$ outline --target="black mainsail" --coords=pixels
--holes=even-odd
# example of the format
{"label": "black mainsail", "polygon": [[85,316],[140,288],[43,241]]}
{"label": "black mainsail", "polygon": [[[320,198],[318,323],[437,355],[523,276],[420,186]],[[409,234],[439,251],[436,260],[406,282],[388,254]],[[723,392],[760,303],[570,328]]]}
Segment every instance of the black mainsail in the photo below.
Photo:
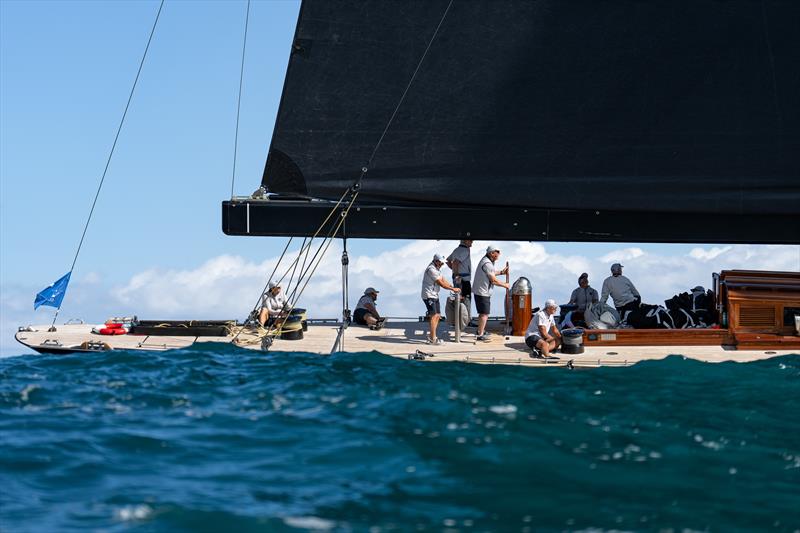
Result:
{"label": "black mainsail", "polygon": [[[356,206],[347,217],[347,236],[393,238],[483,238],[516,240],[800,243],[800,1],[579,1],[463,0],[452,5],[363,181]],[[352,1],[303,0],[279,110],[262,182],[273,196],[268,200],[235,199],[223,203],[223,231],[237,235],[308,235],[331,210],[325,200],[335,200],[357,180],[450,0]]]}

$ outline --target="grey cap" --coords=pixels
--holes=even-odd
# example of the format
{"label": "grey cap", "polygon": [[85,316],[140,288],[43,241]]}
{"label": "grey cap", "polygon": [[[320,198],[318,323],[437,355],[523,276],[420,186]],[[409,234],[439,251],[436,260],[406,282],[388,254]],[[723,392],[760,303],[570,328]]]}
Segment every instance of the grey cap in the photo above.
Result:
{"label": "grey cap", "polygon": [[612,273],[621,272],[623,267],[624,266],[618,263],[614,263],[611,267],[611,271]]}
{"label": "grey cap", "polygon": [[372,287],[367,287],[369,288],[365,289],[364,294],[367,295],[373,293],[377,293],[381,292]]}
{"label": "grey cap", "polygon": [[547,299],[545,302],[545,307],[547,308],[554,307],[558,307],[554,299]]}
{"label": "grey cap", "polygon": [[499,251],[501,250],[497,247],[493,245],[489,245],[486,249],[486,252],[487,254],[492,252]]}
{"label": "grey cap", "polygon": [[268,285],[268,287],[270,290],[280,286],[277,282],[271,281],[270,281]]}
{"label": "grey cap", "polygon": [[435,254],[433,257],[433,261],[438,262],[445,263],[445,259],[442,255],[438,254]]}

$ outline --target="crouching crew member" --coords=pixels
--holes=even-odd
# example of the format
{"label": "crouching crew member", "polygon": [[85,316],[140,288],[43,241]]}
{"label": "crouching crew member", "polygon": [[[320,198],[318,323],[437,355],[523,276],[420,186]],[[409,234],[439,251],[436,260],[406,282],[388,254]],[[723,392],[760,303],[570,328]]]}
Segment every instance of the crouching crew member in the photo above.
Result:
{"label": "crouching crew member", "polygon": [[620,316],[622,318],[625,312],[638,308],[641,302],[641,296],[631,281],[626,277],[622,275],[622,271],[623,265],[616,263],[611,266],[612,275],[604,280],[601,293],[600,302],[605,304],[609,296],[612,297],[614,305]]}
{"label": "crouching crew member", "polygon": [[507,273],[507,267],[500,270],[495,270],[495,263],[500,255],[500,250],[496,247],[491,245],[487,247],[485,256],[479,262],[475,272],[472,288],[477,311],[479,316],[476,340],[483,341],[489,341],[489,336],[485,331],[491,305],[491,296],[492,290],[495,285],[510,289],[510,284],[499,280],[496,276]]}
{"label": "crouching crew member", "polygon": [[379,314],[375,303],[377,299],[379,291],[372,287],[368,287],[364,292],[363,296],[359,300],[356,306],[353,317],[355,323],[361,325],[369,326],[371,328],[378,329],[383,323],[385,319]]}
{"label": "crouching crew member", "polygon": [[561,334],[553,319],[557,309],[556,301],[552,299],[548,299],[545,303],[545,308],[535,313],[532,318],[525,335],[525,340],[526,344],[532,351],[532,358],[559,359],[550,353],[557,349],[561,343]]}
{"label": "crouching crew member", "polygon": [[442,340],[437,337],[437,329],[441,314],[440,310],[439,291],[442,288],[458,293],[460,289],[452,286],[445,280],[440,270],[445,261],[441,255],[436,254],[433,258],[432,262],[428,265],[423,276],[421,296],[426,307],[430,322],[430,334],[426,342],[436,345],[442,344]]}
{"label": "crouching crew member", "polygon": [[262,307],[259,316],[259,323],[263,326],[274,323],[275,319],[286,316],[287,299],[280,286],[275,282],[270,282],[268,286],[268,291],[263,295],[262,302]]}

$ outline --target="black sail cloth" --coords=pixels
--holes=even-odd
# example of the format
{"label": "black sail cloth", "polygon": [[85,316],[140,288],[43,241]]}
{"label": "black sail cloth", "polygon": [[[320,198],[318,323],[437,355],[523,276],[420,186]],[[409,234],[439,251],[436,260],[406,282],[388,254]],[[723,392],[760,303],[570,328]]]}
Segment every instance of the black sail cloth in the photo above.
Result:
{"label": "black sail cloth", "polygon": [[[474,216],[512,216],[518,225],[497,225],[493,235],[469,234],[474,237],[585,240],[697,241],[724,242],[800,242],[800,46],[800,3],[791,1],[596,2],[592,1],[455,1],[362,182],[359,200],[366,208],[403,207],[408,214],[470,213]],[[358,179],[440,20],[448,1],[303,1],[279,111],[262,183],[270,192],[334,200]],[[401,215],[381,221],[381,236],[401,236],[408,228]],[[250,219],[250,225],[267,234],[284,234],[276,221]],[[244,233],[236,213],[224,213],[227,233]],[[275,216],[261,208],[255,218]],[[348,231],[358,237],[357,219]],[[431,233],[420,237],[456,237]]]}

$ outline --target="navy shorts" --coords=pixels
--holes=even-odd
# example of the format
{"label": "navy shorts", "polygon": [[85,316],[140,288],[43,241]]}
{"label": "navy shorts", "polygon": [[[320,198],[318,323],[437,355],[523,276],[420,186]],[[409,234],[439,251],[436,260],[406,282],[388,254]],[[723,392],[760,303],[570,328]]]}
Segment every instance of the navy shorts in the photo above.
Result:
{"label": "navy shorts", "polygon": [[423,299],[424,304],[425,304],[428,316],[431,316],[441,314],[440,309],[440,302],[438,298],[429,298],[427,299]]}
{"label": "navy shorts", "polygon": [[544,340],[538,335],[533,334],[527,337],[526,336],[525,342],[528,347],[532,349],[535,348],[539,340]]}
{"label": "navy shorts", "polygon": [[487,315],[490,314],[491,301],[491,297],[474,294],[473,296],[478,314],[483,314]]}
{"label": "navy shorts", "polygon": [[364,308],[360,308],[355,310],[353,315],[353,319],[356,324],[363,325],[367,325],[365,318],[369,311]]}

